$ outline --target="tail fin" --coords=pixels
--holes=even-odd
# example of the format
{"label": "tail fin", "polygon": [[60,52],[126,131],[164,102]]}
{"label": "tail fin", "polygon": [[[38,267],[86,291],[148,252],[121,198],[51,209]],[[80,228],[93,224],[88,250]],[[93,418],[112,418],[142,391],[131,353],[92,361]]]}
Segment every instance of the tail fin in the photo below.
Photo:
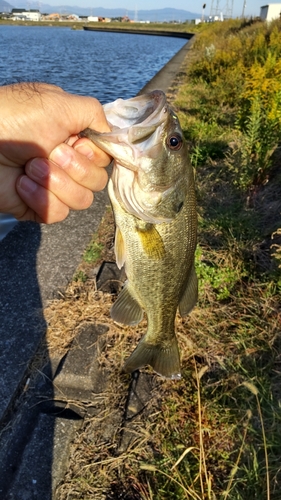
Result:
{"label": "tail fin", "polygon": [[123,372],[130,373],[146,365],[152,366],[155,372],[166,378],[173,379],[181,379],[180,366],[180,359],[177,341],[175,335],[168,345],[158,344],[154,345],[146,341],[145,337],[141,340],[136,348],[126,362],[123,368]]}

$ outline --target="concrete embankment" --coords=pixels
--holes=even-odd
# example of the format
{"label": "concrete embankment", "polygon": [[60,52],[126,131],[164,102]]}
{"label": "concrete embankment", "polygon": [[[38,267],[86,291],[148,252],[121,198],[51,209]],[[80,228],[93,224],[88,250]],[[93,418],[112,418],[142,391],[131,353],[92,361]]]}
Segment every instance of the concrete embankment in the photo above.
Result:
{"label": "concrete embankment", "polygon": [[[0,377],[2,382],[0,388],[0,428],[2,432],[0,442],[0,498],[18,499],[29,498],[49,500],[54,498],[54,491],[65,472],[70,442],[84,416],[71,414],[62,414],[54,403],[59,393],[70,394],[78,400],[87,397],[96,389],[92,386],[95,357],[93,349],[92,336],[99,336],[98,326],[83,332],[80,339],[87,359],[81,359],[81,347],[73,351],[70,360],[49,360],[30,388],[27,383],[32,374],[32,363],[37,351],[43,345],[47,327],[44,317],[43,311],[49,301],[63,291],[71,280],[93,233],[98,227],[108,202],[107,191],[96,194],[94,203],[88,210],[72,213],[65,221],[51,226],[40,225],[30,222],[19,223],[0,243],[1,280],[0,291]],[[180,69],[182,63],[191,47],[191,42],[187,42],[184,46],[139,93],[157,89],[167,92]],[[52,381],[56,375],[56,390]]]}
{"label": "concrete embankment", "polygon": [[150,36],[164,36],[176,38],[182,38],[190,40],[194,36],[192,33],[176,31],[162,30],[138,29],[137,28],[131,29],[127,28],[125,29],[121,28],[101,27],[97,27],[85,26],[82,28],[86,31],[109,32],[127,34],[152,35]]}

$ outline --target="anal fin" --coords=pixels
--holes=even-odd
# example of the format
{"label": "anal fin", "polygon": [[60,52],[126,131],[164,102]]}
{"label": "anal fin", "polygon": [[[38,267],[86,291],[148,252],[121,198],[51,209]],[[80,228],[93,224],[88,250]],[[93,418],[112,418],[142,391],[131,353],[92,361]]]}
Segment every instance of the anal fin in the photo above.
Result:
{"label": "anal fin", "polygon": [[113,305],[110,312],[111,316],[114,321],[128,325],[136,325],[142,320],[143,316],[143,311],[142,309],[136,300],[131,294],[128,288],[128,285],[126,284],[120,293],[116,301]]}

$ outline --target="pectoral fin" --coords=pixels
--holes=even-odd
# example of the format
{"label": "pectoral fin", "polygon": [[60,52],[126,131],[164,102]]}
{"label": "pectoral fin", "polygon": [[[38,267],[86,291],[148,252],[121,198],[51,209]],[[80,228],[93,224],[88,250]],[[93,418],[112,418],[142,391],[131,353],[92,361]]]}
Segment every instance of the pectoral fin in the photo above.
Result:
{"label": "pectoral fin", "polygon": [[120,229],[116,227],[114,247],[116,259],[116,264],[120,270],[123,266],[125,262],[125,257],[126,257],[124,241]]}
{"label": "pectoral fin", "polygon": [[179,305],[179,312],[182,317],[190,313],[193,308],[196,304],[198,296],[198,282],[195,270],[194,265],[193,265],[190,272],[185,290],[181,298]]}
{"label": "pectoral fin", "polygon": [[143,310],[135,299],[131,294],[128,289],[128,285],[125,285],[111,309],[110,313],[113,320],[117,322],[132,326],[138,324],[142,320],[143,316]]}
{"label": "pectoral fin", "polygon": [[143,226],[137,225],[136,229],[142,244],[143,249],[146,254],[152,259],[159,260],[163,258],[165,254],[165,249],[163,241],[160,235],[157,230],[153,224],[146,224]]}

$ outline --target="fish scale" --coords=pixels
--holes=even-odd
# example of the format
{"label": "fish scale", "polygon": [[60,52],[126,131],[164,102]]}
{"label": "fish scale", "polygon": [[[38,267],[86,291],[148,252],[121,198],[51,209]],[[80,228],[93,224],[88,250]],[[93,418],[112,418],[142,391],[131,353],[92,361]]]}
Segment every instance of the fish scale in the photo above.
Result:
{"label": "fish scale", "polygon": [[[139,97],[106,105],[105,113],[114,123],[110,122],[112,132],[101,134],[88,129],[81,134],[88,137],[99,147],[113,156],[114,160],[113,174],[109,182],[108,189],[116,223],[115,253],[118,266],[125,265],[127,280],[111,310],[112,319],[117,322],[132,325],[140,323],[144,310],[147,316],[147,331],[123,367],[124,372],[131,372],[150,364],[156,372],[165,378],[180,379],[180,358],[175,329],[175,318],[178,307],[181,315],[187,315],[196,304],[198,291],[197,279],[194,267],[194,254],[196,245],[197,219],[193,170],[189,160],[187,148],[177,117],[168,104],[164,93],[159,90]],[[135,126],[131,119],[127,125],[121,106],[137,106],[139,112],[135,114]],[[134,126],[138,127],[138,141],[130,143],[128,137],[135,137]],[[114,116],[114,110],[122,116],[122,123],[118,123],[118,117]],[[145,184],[137,181],[145,175]],[[128,158],[134,159],[132,165],[128,162]],[[143,131],[139,134],[140,123]],[[159,182],[156,188],[155,179]]]}

